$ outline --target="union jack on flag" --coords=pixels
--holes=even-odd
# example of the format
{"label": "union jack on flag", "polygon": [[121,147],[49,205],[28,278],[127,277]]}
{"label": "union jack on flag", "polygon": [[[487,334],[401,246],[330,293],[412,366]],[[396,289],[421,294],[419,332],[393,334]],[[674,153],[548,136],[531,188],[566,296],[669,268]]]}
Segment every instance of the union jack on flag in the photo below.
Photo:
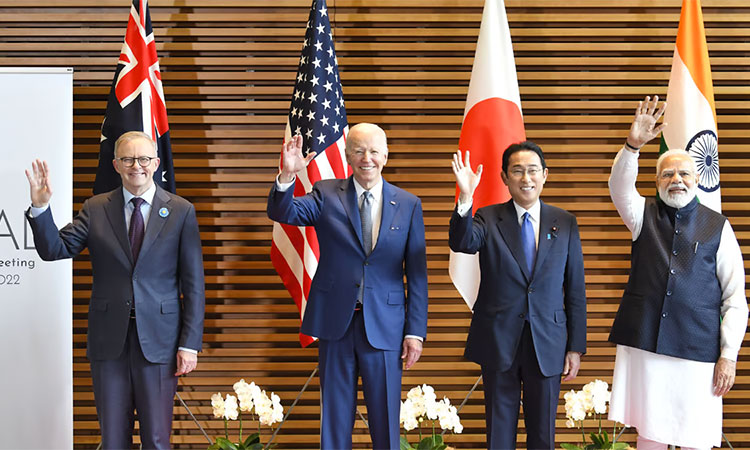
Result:
{"label": "union jack on flag", "polygon": [[[313,184],[319,180],[348,177],[352,172],[345,159],[345,137],[349,130],[337,62],[325,0],[313,0],[304,40],[284,138],[285,142],[298,133],[303,137],[303,153],[317,152],[316,156],[305,171],[297,174],[294,195],[299,196],[311,191]],[[316,233],[313,227],[299,227],[274,223],[271,253],[272,263],[298,307],[302,319],[304,313],[311,283],[319,262],[319,248]],[[315,339],[300,333],[300,343],[305,347]]]}
{"label": "union jack on flag", "polygon": [[121,177],[115,172],[112,162],[114,155],[114,143],[124,133],[130,131],[142,131],[151,136],[157,143],[159,157],[161,161],[159,169],[154,173],[154,181],[168,191],[175,193],[175,184],[167,113],[155,43],[147,0],[133,0],[124,41],[108,99],[107,107],[101,131],[99,162],[94,187],[94,194],[107,192],[121,186]]}

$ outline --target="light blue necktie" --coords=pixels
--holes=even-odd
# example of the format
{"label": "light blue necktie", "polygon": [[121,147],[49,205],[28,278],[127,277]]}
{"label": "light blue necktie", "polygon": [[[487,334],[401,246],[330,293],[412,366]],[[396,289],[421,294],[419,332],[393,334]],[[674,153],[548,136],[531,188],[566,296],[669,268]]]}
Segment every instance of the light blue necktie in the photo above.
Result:
{"label": "light blue necktie", "polygon": [[364,191],[362,195],[363,199],[360,208],[360,212],[362,232],[363,244],[366,254],[369,255],[372,250],[372,194],[368,191]]}
{"label": "light blue necktie", "polygon": [[[366,255],[370,254],[372,250],[372,194],[368,191],[364,191],[362,195],[363,198],[359,208],[360,212],[363,245]],[[356,309],[360,308],[363,301],[364,291],[364,271],[360,284]]]}
{"label": "light blue necktie", "polygon": [[521,236],[524,253],[528,269],[528,273],[532,275],[536,256],[536,246],[534,230],[531,222],[529,213],[525,212],[523,215],[523,221],[521,227]]}

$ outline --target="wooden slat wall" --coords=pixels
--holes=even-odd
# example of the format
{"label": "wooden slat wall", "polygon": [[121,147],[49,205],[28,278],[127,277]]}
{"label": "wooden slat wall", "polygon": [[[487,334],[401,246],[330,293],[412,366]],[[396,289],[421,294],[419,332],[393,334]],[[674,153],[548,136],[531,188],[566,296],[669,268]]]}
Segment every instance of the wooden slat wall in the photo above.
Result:
{"label": "wooden slat wall", "polygon": [[[216,391],[228,392],[235,380],[245,377],[280,395],[287,408],[316,364],[316,349],[299,349],[297,312],[269,262],[271,224],[265,215],[265,197],[274,174],[310,2],[306,0],[151,0],[152,15],[169,109],[178,192],[196,204],[203,240],[207,287],[205,349],[196,372],[180,380],[180,393],[213,437],[222,433],[223,423],[210,418],[209,396]],[[579,378],[562,386],[570,390],[598,377],[610,381],[615,349],[605,341],[629,270],[629,235],[608,198],[606,182],[610,161],[623,142],[636,101],[649,94],[665,95],[679,15],[680,0],[506,0],[528,137],[544,147],[551,170],[542,198],[575,213],[581,225],[589,302],[588,349]],[[478,367],[461,357],[471,315],[451,284],[447,272],[447,227],[455,189],[448,161],[457,144],[483,1],[476,0],[328,0],[350,123],[369,121],[381,124],[389,133],[391,154],[384,175],[392,182],[420,196],[424,202],[430,281],[429,337],[422,360],[404,376],[404,389],[427,382],[459,404],[479,375]],[[129,0],[0,0],[0,66],[74,66],[75,210],[90,195],[97,161],[99,130],[128,15]],[[745,200],[750,193],[746,172],[750,169],[749,126],[750,4],[745,0],[704,0],[704,15],[712,63],[719,128],[724,205],[744,252],[750,251],[750,211]],[[92,272],[85,254],[74,262],[75,447],[93,449],[99,438],[85,348],[86,314]],[[750,343],[747,338],[738,363],[737,385],[725,398],[724,432],[736,448],[750,448]],[[276,440],[280,448],[315,448],[318,444],[318,380],[316,376]],[[447,439],[459,448],[485,447],[481,385],[461,412],[465,433]],[[182,407],[176,404],[173,443],[180,448],[205,448],[206,443]],[[644,148],[638,187],[644,195],[652,194],[656,144]],[[575,441],[581,433],[565,428],[562,402],[558,411],[558,443]],[[356,422],[355,447],[367,449],[370,440],[362,423]],[[624,438],[634,443],[632,430]]]}

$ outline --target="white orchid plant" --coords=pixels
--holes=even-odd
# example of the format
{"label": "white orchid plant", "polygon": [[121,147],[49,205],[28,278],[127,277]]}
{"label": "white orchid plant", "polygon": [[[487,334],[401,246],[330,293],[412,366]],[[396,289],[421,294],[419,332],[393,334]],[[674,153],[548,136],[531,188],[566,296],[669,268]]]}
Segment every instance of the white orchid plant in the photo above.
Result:
{"label": "white orchid plant", "polygon": [[[224,398],[221,393],[212,394],[211,401],[214,418],[224,418],[225,436],[217,438],[215,443],[208,447],[208,450],[261,450],[265,448],[260,442],[260,425],[272,425],[283,420],[283,409],[278,395],[271,393],[270,397],[253,382],[249,384],[243,378],[232,386],[236,395],[227,394]],[[248,436],[243,441],[243,429],[242,412],[250,413],[251,417],[258,416],[258,431]],[[235,444],[229,440],[228,421],[239,419],[239,441]]]}
{"label": "white orchid plant", "polygon": [[[461,433],[463,429],[455,406],[450,404],[450,400],[446,397],[438,401],[434,389],[430,386],[425,384],[413,388],[408,392],[406,400],[401,402],[400,415],[400,422],[405,430],[401,440],[401,450],[444,450],[448,446],[443,442],[442,435],[436,433],[436,422],[444,430],[449,430],[455,433]],[[415,429],[419,429],[419,443],[413,447],[407,440],[407,432]],[[431,434],[425,438],[422,434],[422,424],[426,421],[431,421]]]}
{"label": "white orchid plant", "polygon": [[[623,450],[629,448],[628,444],[616,441],[617,424],[615,421],[612,435],[613,439],[611,442],[607,431],[602,428],[602,416],[606,413],[611,394],[608,383],[597,379],[585,385],[582,390],[578,391],[571,390],[564,394],[567,427],[572,428],[577,426],[581,428],[582,442],[581,446],[565,443],[560,445],[567,450],[591,450],[600,449]],[[583,424],[584,418],[593,416],[598,422],[598,432],[590,432],[591,443],[586,445],[586,436]]]}

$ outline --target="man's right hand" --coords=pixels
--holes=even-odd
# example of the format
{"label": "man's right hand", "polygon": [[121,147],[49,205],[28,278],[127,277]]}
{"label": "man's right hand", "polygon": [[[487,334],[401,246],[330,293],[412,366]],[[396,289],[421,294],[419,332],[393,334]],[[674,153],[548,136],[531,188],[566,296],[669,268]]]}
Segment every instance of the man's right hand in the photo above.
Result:
{"label": "man's right hand", "polygon": [[648,96],[640,102],[635,112],[635,116],[626,142],[635,149],[639,149],[654,138],[667,126],[666,122],[656,127],[656,123],[663,114],[667,103],[663,103],[661,107],[657,109],[659,97],[655,95],[652,102]]}
{"label": "man's right hand", "polygon": [[284,143],[281,156],[282,158],[281,172],[279,178],[279,183],[288,183],[294,180],[297,173],[305,168],[316,156],[316,152],[310,152],[305,158],[302,153],[302,145],[303,141],[301,135],[295,135],[288,142]]}
{"label": "man's right hand", "polygon": [[457,150],[456,154],[453,156],[452,165],[459,191],[459,199],[460,203],[464,204],[472,202],[474,192],[480,182],[483,166],[479,165],[476,172],[472,171],[470,163],[470,155],[468,149],[465,153],[465,160],[461,159],[461,151]]}
{"label": "man's right hand", "polygon": [[32,206],[39,208],[43,208],[47,206],[52,195],[52,191],[49,174],[50,173],[47,162],[39,159],[32,161],[32,173],[25,169],[25,173],[29,182],[30,188],[30,194]]}

